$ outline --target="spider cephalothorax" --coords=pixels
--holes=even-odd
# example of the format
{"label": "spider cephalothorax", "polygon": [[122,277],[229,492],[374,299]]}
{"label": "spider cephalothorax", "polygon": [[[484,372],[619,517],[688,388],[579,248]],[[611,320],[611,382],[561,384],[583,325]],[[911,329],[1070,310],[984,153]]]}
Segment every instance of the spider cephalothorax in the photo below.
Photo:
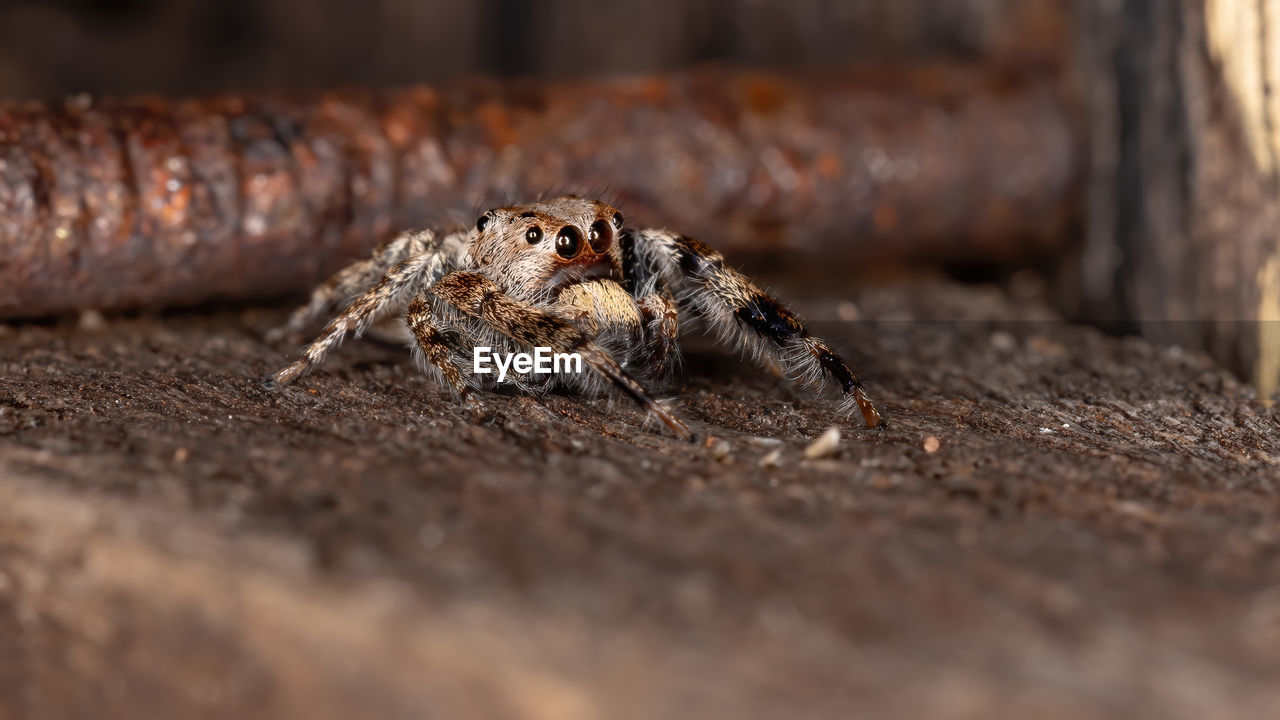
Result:
{"label": "spider cephalothorax", "polygon": [[553,201],[487,211],[478,219],[476,236],[470,243],[470,257],[491,278],[504,280],[504,290],[514,298],[530,302],[555,299],[565,287],[589,279],[622,280],[622,254],[615,235],[622,229],[622,215],[601,202],[574,198],[561,198]]}
{"label": "spider cephalothorax", "polygon": [[833,382],[860,409],[869,428],[882,424],[879,415],[849,367],[821,340],[811,336],[796,316],[724,262],[720,253],[691,238],[664,230],[625,230],[622,214],[601,201],[568,196],[530,204],[489,210],[479,217],[474,227],[439,235],[428,230],[403,234],[377,249],[372,258],[347,267],[314,292],[311,301],[293,313],[282,332],[299,332],[319,318],[343,308],[298,360],[273,376],[274,383],[287,384],[316,365],[350,333],[358,336],[391,313],[401,313],[413,339],[412,350],[429,371],[465,396],[497,378],[472,372],[472,349],[487,346],[497,353],[525,352],[540,346],[558,353],[578,353],[586,367],[580,372],[514,373],[502,380],[529,389],[560,382],[594,392],[610,385],[624,390],[683,439],[693,437],[683,422],[653,400],[640,381],[658,381],[668,374],[678,355],[677,337],[681,309],[702,319],[723,338],[811,383]]}

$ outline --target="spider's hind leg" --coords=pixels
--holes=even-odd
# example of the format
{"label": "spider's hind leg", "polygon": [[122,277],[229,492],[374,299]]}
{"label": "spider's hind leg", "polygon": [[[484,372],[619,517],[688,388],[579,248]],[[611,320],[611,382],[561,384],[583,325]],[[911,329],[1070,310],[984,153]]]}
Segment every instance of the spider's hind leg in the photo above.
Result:
{"label": "spider's hind leg", "polygon": [[627,233],[637,257],[679,292],[681,301],[704,319],[721,340],[736,345],[760,361],[780,363],[787,373],[811,385],[830,381],[839,386],[846,398],[858,407],[868,427],[882,426],[882,418],[853,371],[824,341],[810,334],[800,319],[777,300],[766,293],[740,273],[725,264],[721,253],[694,239],[664,230],[640,230]]}

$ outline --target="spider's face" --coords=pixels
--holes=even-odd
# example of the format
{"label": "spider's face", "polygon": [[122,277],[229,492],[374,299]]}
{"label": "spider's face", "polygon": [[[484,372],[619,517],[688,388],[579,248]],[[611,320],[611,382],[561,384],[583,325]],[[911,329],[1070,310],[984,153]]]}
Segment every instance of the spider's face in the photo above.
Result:
{"label": "spider's face", "polygon": [[621,252],[617,237],[623,225],[622,216],[613,208],[599,201],[567,196],[532,204],[491,210],[480,216],[476,224],[477,233],[471,245],[471,255],[483,273],[516,297],[527,300],[542,298],[555,299],[564,288],[584,281],[608,278],[621,281]]}

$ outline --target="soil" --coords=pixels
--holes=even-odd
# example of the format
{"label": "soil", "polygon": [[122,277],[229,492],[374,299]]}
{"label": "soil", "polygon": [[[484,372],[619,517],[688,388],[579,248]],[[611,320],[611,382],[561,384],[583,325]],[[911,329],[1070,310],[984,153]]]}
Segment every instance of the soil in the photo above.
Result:
{"label": "soil", "polygon": [[[1280,703],[1279,412],[1204,356],[1062,323],[1037,300],[1006,289],[920,280],[850,293],[774,283],[859,370],[889,423],[874,432],[838,410],[838,398],[816,397],[694,339],[669,401],[701,439],[683,444],[622,399],[485,394],[481,411],[459,405],[415,369],[402,349],[366,342],[349,344],[321,370],[285,389],[267,390],[258,380],[285,363],[290,350],[260,339],[288,308],[239,308],[0,327],[0,659],[0,717],[382,717],[683,718],[737,717],[1146,718],[1261,717]],[[807,460],[804,449],[832,425],[844,436],[833,455]]]}

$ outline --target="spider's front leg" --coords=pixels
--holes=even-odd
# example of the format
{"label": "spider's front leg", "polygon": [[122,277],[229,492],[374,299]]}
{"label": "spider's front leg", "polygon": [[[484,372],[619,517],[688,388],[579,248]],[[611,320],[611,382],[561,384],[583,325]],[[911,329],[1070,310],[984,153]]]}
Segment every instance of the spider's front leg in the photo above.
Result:
{"label": "spider's front leg", "polygon": [[869,428],[882,426],[881,416],[851,369],[824,341],[811,335],[795,315],[740,273],[725,264],[722,254],[694,239],[667,230],[629,231],[623,239],[624,247],[629,242],[638,260],[677,290],[681,299],[712,326],[722,338],[754,352],[758,356],[771,357],[781,362],[787,372],[813,384],[825,378],[838,384],[847,398],[855,402]]}
{"label": "spider's front leg", "polygon": [[471,401],[471,387],[463,373],[454,360],[453,348],[447,336],[437,326],[430,299],[425,293],[416,297],[408,306],[405,317],[407,325],[414,339],[414,351],[419,360],[437,369],[445,381],[465,400]]}
{"label": "spider's front leg", "polygon": [[590,337],[579,328],[551,312],[507,296],[492,280],[476,273],[457,271],[443,277],[428,291],[468,316],[479,319],[505,336],[526,347],[550,347],[554,352],[579,354],[588,367],[634,398],[643,408],[655,415],[682,440],[692,440],[693,436],[685,424],[656,402],[640,383],[627,374],[608,353],[591,341]]}

